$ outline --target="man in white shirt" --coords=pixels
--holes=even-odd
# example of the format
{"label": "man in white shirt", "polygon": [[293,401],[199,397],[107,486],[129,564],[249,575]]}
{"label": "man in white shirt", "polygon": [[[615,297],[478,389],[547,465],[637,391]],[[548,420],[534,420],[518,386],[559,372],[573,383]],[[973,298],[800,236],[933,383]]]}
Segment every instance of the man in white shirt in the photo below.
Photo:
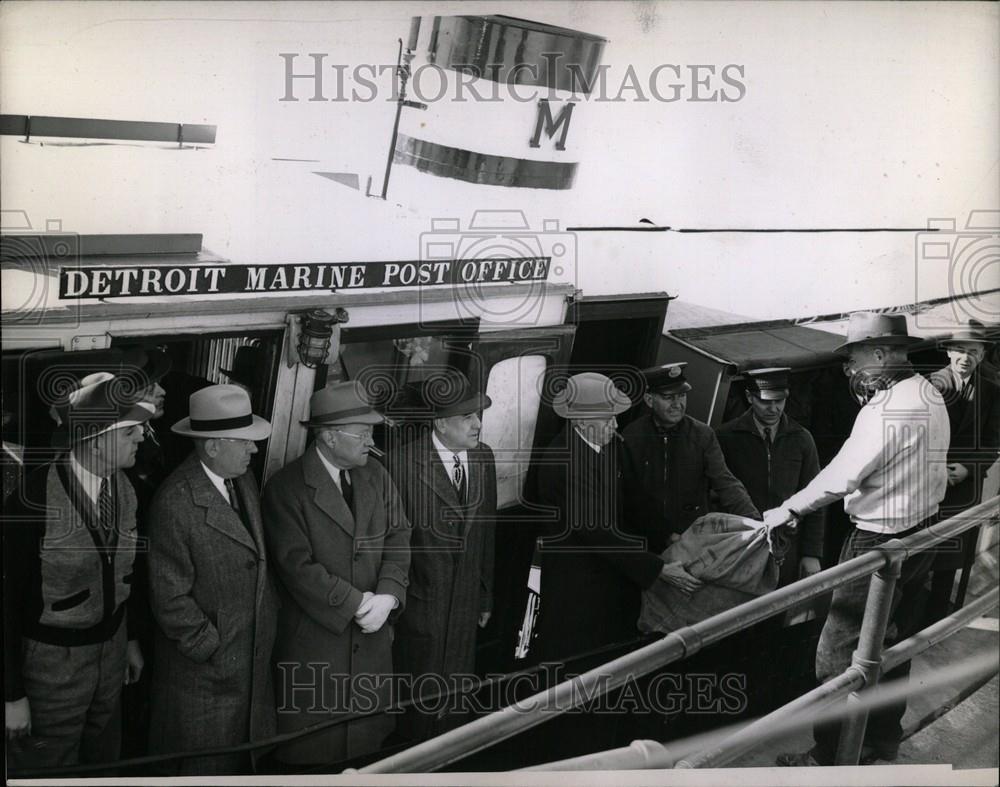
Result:
{"label": "man in white shirt", "polygon": [[[865,392],[867,400],[840,452],[807,486],[764,515],[765,524],[774,526],[797,520],[841,498],[854,527],[843,545],[839,562],[845,562],[893,539],[905,537],[934,523],[947,486],[946,458],[950,433],[948,416],[942,397],[928,381],[916,373],[907,360],[907,349],[919,340],[907,335],[904,316],[857,313],[851,315],[846,342],[837,349],[848,354],[854,388]],[[849,668],[857,644],[870,582],[867,577],[837,588],[817,649],[815,674],[822,683]],[[887,640],[899,641],[919,628],[918,592],[934,559],[934,551],[925,551],[905,560],[895,587],[900,600],[890,619]],[[900,723],[906,702],[869,715],[861,764],[895,759],[902,733]],[[778,765],[832,765],[836,754],[840,724],[818,726],[813,730],[817,745],[808,753],[778,756]],[[910,667],[908,662],[882,677],[887,681],[907,677]]]}

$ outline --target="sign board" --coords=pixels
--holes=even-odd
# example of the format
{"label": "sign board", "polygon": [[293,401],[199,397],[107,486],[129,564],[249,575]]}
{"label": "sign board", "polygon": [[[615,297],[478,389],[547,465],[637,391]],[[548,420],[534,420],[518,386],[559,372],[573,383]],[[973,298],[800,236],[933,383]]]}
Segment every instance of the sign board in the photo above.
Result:
{"label": "sign board", "polygon": [[59,298],[64,299],[184,296],[220,294],[244,294],[309,291],[331,291],[403,287],[532,282],[546,280],[550,269],[551,256],[416,261],[263,265],[181,265],[65,266],[59,269]]}

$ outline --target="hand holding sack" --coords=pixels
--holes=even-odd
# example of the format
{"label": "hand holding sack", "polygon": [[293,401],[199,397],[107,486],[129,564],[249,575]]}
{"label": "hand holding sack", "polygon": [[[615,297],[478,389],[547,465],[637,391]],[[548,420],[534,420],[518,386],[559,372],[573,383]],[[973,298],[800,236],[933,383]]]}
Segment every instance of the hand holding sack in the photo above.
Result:
{"label": "hand holding sack", "polygon": [[660,580],[643,593],[642,606],[638,627],[644,633],[667,633],[697,622],[775,589],[778,582],[779,568],[791,540],[783,527],[765,527],[758,521],[734,515],[716,513],[700,517],[661,554],[666,563]]}

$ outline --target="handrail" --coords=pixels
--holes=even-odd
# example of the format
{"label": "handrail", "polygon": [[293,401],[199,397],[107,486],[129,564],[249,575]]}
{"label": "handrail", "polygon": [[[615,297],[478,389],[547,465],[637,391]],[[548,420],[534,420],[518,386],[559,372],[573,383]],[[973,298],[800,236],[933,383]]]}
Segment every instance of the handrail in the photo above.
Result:
{"label": "handrail", "polygon": [[[677,768],[702,768],[721,767],[773,737],[773,731],[781,721],[809,709],[829,704],[862,687],[865,679],[860,671],[850,668],[840,675],[740,729],[711,748],[698,752],[678,763]],[[998,604],[1000,600],[1000,588],[995,588],[987,594],[909,638],[887,649],[883,655],[882,670],[887,671],[916,656],[965,627],[970,622]]]}
{"label": "handrail", "polygon": [[644,675],[689,655],[733,633],[843,585],[900,562],[915,551],[926,549],[964,532],[997,515],[1000,496],[996,496],[945,521],[902,539],[894,539],[879,548],[667,635],[660,640],[629,653],[507,707],[360,769],[358,773],[408,773],[433,771],[533,727],[624,684],[628,679]]}
{"label": "handrail", "polygon": [[[523,768],[515,772],[626,770],[681,768],[687,767],[682,757],[708,746],[718,745],[733,729],[732,725],[725,728],[666,743],[648,740],[633,741],[629,746]],[[934,675],[920,685],[903,679],[881,685],[864,696],[858,704],[868,710],[889,705],[920,692],[930,691],[959,682],[983,680],[997,673],[1000,667],[990,653],[961,661],[946,673]],[[843,719],[857,710],[841,704],[837,707],[815,707],[773,721],[767,731],[766,738],[776,738],[795,731],[805,724],[813,724]]]}

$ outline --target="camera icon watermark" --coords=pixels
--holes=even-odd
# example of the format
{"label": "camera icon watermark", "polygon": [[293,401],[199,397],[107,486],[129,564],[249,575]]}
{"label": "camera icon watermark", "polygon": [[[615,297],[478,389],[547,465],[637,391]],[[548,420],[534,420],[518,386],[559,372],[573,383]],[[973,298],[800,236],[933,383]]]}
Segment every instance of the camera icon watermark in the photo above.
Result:
{"label": "camera icon watermark", "polygon": [[[452,299],[455,309],[454,319],[475,320],[496,327],[524,327],[537,325],[542,316],[546,296],[552,284],[577,284],[577,239],[575,233],[560,230],[558,220],[544,220],[540,229],[532,229],[523,210],[477,210],[464,230],[458,218],[438,218],[432,220],[431,230],[420,235],[420,260],[425,263],[449,263],[452,268]],[[424,323],[439,310],[431,308],[433,288],[421,287],[419,291],[420,322]],[[504,292],[504,287],[518,287],[509,294]]]}
{"label": "camera icon watermark", "polygon": [[972,210],[963,229],[958,229],[956,219],[928,219],[928,232],[918,233],[915,240],[915,264],[916,302],[939,300],[946,294],[950,301],[946,309],[935,309],[914,315],[915,325],[924,330],[944,333],[953,329],[957,324],[975,320],[988,324],[1000,321],[1000,302],[995,293],[991,296],[980,295],[996,288],[1000,278],[1000,210]]}
{"label": "camera icon watermark", "polygon": [[33,329],[42,324],[46,314],[54,307],[60,308],[60,325],[79,326],[79,304],[65,308],[58,301],[58,274],[61,267],[78,265],[80,260],[80,241],[78,233],[63,231],[61,219],[47,219],[44,231],[34,228],[26,211],[16,210],[2,210],[0,214],[0,260],[3,264],[2,317],[4,331],[15,331],[22,328]]}

